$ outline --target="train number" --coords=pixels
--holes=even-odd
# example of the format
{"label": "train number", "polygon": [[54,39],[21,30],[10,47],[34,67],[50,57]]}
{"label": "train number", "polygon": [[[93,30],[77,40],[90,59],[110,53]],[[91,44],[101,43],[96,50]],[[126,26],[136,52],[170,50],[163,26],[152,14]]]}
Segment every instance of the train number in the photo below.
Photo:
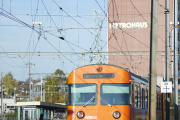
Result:
{"label": "train number", "polygon": [[96,119],[98,117],[96,116],[86,116],[85,119]]}

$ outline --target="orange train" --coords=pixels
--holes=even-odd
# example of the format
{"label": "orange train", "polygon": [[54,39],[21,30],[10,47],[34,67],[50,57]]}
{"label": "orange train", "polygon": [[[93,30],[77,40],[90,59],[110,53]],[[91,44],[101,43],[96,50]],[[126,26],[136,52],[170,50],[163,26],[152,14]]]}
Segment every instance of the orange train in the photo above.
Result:
{"label": "orange train", "polygon": [[[78,68],[73,71],[69,74],[68,81],[68,120],[117,120],[115,119],[122,120],[146,120],[148,117],[147,113],[148,111],[148,81],[139,76],[134,74],[123,68],[117,66],[97,64],[98,65],[89,65]],[[156,101],[157,109],[157,119],[160,120],[162,119],[162,106],[160,89],[161,88],[157,87],[157,103]]]}

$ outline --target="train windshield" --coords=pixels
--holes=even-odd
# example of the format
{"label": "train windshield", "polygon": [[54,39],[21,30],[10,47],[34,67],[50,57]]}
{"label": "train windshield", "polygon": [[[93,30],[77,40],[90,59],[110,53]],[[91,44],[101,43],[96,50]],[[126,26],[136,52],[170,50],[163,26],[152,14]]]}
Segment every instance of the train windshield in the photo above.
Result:
{"label": "train windshield", "polygon": [[97,85],[95,84],[72,84],[67,87],[69,87],[68,90],[69,88],[68,93],[68,104],[71,105],[84,105],[82,106],[91,105],[95,105],[97,101]]}
{"label": "train windshield", "polygon": [[122,83],[118,84],[120,83],[116,84],[101,84],[100,99],[101,99],[100,102],[101,100],[101,105],[130,105],[131,103],[131,84]]}

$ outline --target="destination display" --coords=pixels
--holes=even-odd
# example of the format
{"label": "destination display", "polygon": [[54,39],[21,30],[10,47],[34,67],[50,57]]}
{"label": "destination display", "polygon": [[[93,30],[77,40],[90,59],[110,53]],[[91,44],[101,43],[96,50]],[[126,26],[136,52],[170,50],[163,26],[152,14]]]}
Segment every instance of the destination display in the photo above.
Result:
{"label": "destination display", "polygon": [[86,79],[92,79],[105,78],[114,78],[116,76],[112,73],[108,74],[83,74],[83,78]]}

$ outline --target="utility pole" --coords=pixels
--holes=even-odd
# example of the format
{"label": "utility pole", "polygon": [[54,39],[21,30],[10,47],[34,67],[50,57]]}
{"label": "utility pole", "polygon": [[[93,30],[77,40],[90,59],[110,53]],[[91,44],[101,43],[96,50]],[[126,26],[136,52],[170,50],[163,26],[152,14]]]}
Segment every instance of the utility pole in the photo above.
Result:
{"label": "utility pole", "polygon": [[65,89],[66,85],[64,83],[64,104],[65,102]]}
{"label": "utility pole", "polygon": [[84,55],[84,50],[83,48],[82,55],[82,66],[84,66],[84,57],[85,53]]}
{"label": "utility pole", "polygon": [[29,62],[28,64],[29,66],[29,101],[31,101],[31,65],[33,65],[33,64]]}
{"label": "utility pole", "polygon": [[41,32],[41,28],[42,22],[33,22],[33,25],[39,25],[39,30],[38,34],[39,34],[38,38],[39,50],[39,57],[40,55],[40,40]]}
{"label": "utility pole", "polygon": [[[31,101],[31,65],[33,65],[32,62],[31,64],[29,60],[29,101]],[[31,118],[31,111],[30,113],[30,120]]]}
{"label": "utility pole", "polygon": [[42,75],[41,77],[41,102],[43,100],[42,97],[42,85],[43,87],[42,83],[43,85],[42,80]]}
{"label": "utility pole", "polygon": [[2,78],[3,74],[2,76],[3,73],[1,71],[1,120],[3,120],[3,113],[2,115],[3,111],[3,76]]}
{"label": "utility pole", "polygon": [[31,73],[30,75],[31,71],[31,63],[29,61],[29,101],[31,101]]}
{"label": "utility pole", "polygon": [[95,33],[94,38],[94,43],[95,45],[93,51],[97,53],[92,55],[94,56],[92,57],[93,61],[94,64],[99,63],[101,63],[101,59],[102,55],[101,50],[102,52],[102,44],[101,33],[102,27],[104,20],[103,21],[101,14],[102,16],[102,12],[98,12],[97,10],[94,10],[95,16],[96,16],[95,21],[96,26],[95,24],[94,35]]}
{"label": "utility pole", "polygon": [[174,75],[173,73],[174,78],[173,76],[174,80],[174,96],[175,96],[174,100],[175,98],[174,105],[175,110],[174,108],[175,115],[174,113],[175,117],[175,120],[178,120],[178,28],[177,30],[178,22],[178,0],[174,0],[173,4],[174,2],[174,48],[173,46],[174,50],[173,48],[174,52],[174,65],[173,63],[174,67],[174,73],[173,71]]}
{"label": "utility pole", "polygon": [[151,19],[150,36],[150,59],[149,76],[149,98],[148,107],[149,105],[148,110],[148,116],[149,120],[156,120],[156,89],[157,69],[156,65],[157,67],[157,36],[158,30],[157,32],[158,22],[158,0],[151,0]]}
{"label": "utility pole", "polygon": [[43,81],[43,102],[45,102],[45,81]]}
{"label": "utility pole", "polygon": [[[166,0],[165,3],[165,13],[164,11],[165,15],[165,81],[168,82],[169,82],[169,77],[170,61],[170,43],[169,45],[170,41],[170,37],[169,26],[169,0]],[[166,93],[166,109],[163,109],[163,117],[167,119],[165,120],[169,120],[170,118],[170,98],[169,93]],[[164,114],[165,112],[166,110],[166,114]]]}

